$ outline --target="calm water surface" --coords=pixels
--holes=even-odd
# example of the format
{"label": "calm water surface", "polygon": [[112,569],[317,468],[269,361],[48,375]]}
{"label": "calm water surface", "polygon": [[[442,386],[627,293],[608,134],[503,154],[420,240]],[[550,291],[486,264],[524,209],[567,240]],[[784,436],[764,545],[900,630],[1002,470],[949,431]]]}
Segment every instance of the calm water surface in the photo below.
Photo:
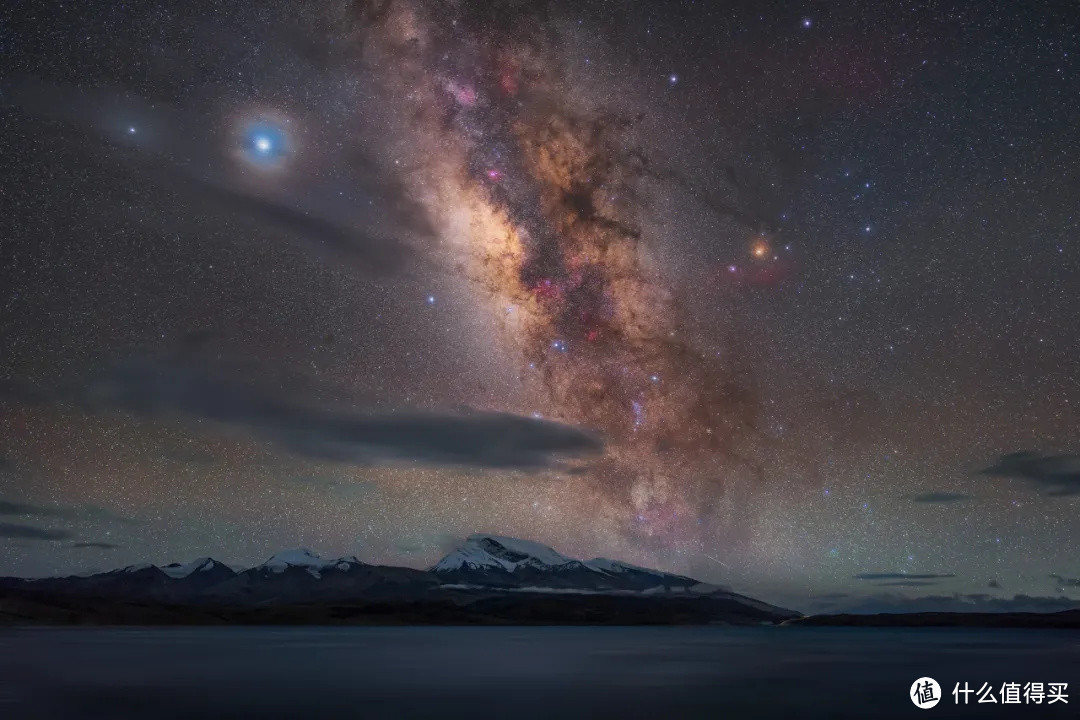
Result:
{"label": "calm water surface", "polygon": [[[662,628],[352,628],[0,629],[0,718],[316,718],[503,717],[808,718],[979,717],[1047,718],[1080,716],[1080,632],[1029,630],[666,627]],[[1070,703],[1050,706],[954,705],[951,690],[958,680],[977,688],[985,681],[997,688],[1005,681],[1069,682]],[[919,710],[908,699],[909,685],[922,675],[939,681],[946,697],[933,709]]]}

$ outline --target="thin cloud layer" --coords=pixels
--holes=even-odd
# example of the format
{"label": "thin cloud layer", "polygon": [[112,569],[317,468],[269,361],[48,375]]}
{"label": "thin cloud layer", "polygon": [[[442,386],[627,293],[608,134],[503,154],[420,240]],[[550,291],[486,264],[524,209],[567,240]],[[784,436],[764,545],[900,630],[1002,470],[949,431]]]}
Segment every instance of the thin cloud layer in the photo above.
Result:
{"label": "thin cloud layer", "polygon": [[953,574],[918,574],[896,573],[860,573],[853,576],[854,579],[867,580],[903,580],[907,581],[918,580],[943,579],[957,577]]}
{"label": "thin cloud layer", "polygon": [[1062,497],[1080,495],[1080,455],[1061,454],[1057,455],[1045,455],[1037,451],[1020,451],[1002,456],[995,464],[980,471],[980,474],[998,477],[1018,478],[1028,482],[1035,488],[1050,496]]}
{"label": "thin cloud layer", "polygon": [[1080,600],[1074,600],[1067,597],[1032,596],[1019,594],[1010,598],[979,594],[934,595],[913,598],[893,593],[881,593],[845,602],[818,605],[817,612],[866,614],[879,613],[958,612],[980,612],[991,613],[1014,612],[1058,612],[1080,608]]}
{"label": "thin cloud layer", "polygon": [[430,465],[531,470],[560,467],[570,458],[597,454],[604,447],[600,439],[590,431],[552,421],[496,412],[424,413],[414,411],[374,415],[344,403],[318,405],[287,389],[262,387],[248,382],[169,361],[154,363],[144,359],[115,366],[105,373],[80,382],[72,383],[52,395],[52,400],[73,402],[92,413],[123,411],[152,418],[176,420],[211,421],[266,439],[294,454],[313,459],[365,465],[408,462]]}
{"label": "thin cloud layer", "polygon": [[84,521],[111,522],[129,525],[137,524],[136,520],[122,516],[100,507],[89,505],[77,507],[44,506],[27,503],[0,499],[0,516],[52,518],[61,518],[73,521]]}
{"label": "thin cloud layer", "polygon": [[927,492],[908,496],[908,499],[912,502],[930,504],[950,504],[969,500],[973,497],[967,494],[948,492]]}
{"label": "thin cloud layer", "polygon": [[0,538],[40,540],[61,540],[71,538],[73,533],[62,529],[50,529],[27,525],[12,523],[0,522]]}

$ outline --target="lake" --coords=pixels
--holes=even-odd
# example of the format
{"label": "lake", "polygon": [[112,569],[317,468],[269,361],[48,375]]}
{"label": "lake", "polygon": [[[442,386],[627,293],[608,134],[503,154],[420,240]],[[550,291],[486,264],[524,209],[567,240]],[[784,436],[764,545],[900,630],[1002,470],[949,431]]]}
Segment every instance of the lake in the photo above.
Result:
{"label": "lake", "polygon": [[[596,627],[42,628],[0,629],[0,718],[229,718],[584,717],[729,718],[1076,717],[1080,701],[1080,632],[1035,630],[905,629],[766,627],[762,628],[709,627]],[[981,704],[955,706],[951,692],[956,682],[978,689],[986,681],[998,690],[1003,682],[1069,682],[1069,703],[1021,707]],[[908,698],[911,684],[922,675],[937,679],[945,696],[933,709],[919,710]]]}

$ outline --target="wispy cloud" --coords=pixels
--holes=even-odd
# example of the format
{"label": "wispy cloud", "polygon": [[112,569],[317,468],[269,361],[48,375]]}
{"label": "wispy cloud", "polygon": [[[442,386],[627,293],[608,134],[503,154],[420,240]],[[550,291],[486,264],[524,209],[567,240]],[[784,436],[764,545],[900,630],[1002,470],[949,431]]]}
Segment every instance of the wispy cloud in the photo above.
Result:
{"label": "wispy cloud", "polygon": [[60,540],[67,539],[72,537],[72,532],[61,529],[48,529],[34,526],[11,523],[0,522],[0,538],[19,539],[50,540]]}
{"label": "wispy cloud", "polygon": [[21,393],[21,399],[35,398],[39,402],[74,402],[89,412],[125,411],[147,417],[175,420],[210,421],[262,437],[297,455],[313,459],[364,465],[409,462],[440,466],[534,470],[563,466],[568,458],[598,454],[604,445],[591,431],[557,422],[506,413],[481,411],[368,413],[348,402],[316,403],[309,399],[311,393],[298,393],[289,388],[260,386],[234,375],[215,374],[175,360],[142,358],[117,365],[97,375],[68,383],[60,393],[35,388]]}
{"label": "wispy cloud", "polygon": [[1002,456],[996,463],[980,471],[982,475],[1017,478],[1027,481],[1036,489],[1047,490],[1046,495],[1059,497],[1080,495],[1080,455],[1065,454],[1053,455],[1045,455],[1036,451],[1021,451]]}
{"label": "wispy cloud", "polygon": [[91,521],[114,522],[124,524],[137,524],[135,520],[117,514],[106,509],[91,505],[72,507],[45,506],[22,502],[0,499],[0,516],[22,517],[59,518],[75,521]]}
{"label": "wispy cloud", "polygon": [[932,574],[928,573],[920,574],[916,574],[889,572],[883,573],[862,573],[854,575],[854,579],[867,580],[902,580],[906,581],[919,580],[942,579],[957,577],[953,574]]}
{"label": "wispy cloud", "polygon": [[[150,176],[157,186],[167,186],[222,222],[248,224],[261,234],[282,239],[330,261],[366,273],[381,275],[406,273],[415,255],[414,242],[431,241],[437,234],[426,213],[399,182],[356,148],[342,155],[352,170],[350,180],[369,197],[378,199],[380,212],[374,217],[339,208],[334,211],[316,209],[319,203],[302,203],[295,194],[257,194],[222,168],[221,158],[205,149],[216,145],[206,116],[197,110],[139,97],[133,92],[118,94],[96,89],[52,84],[33,77],[10,78],[3,99],[31,116],[63,126],[63,136],[79,143],[82,152],[95,154],[102,161]],[[96,109],[104,105],[127,108],[128,113],[151,119],[154,126],[173,132],[160,132],[157,143],[142,143],[137,136],[117,135],[116,128],[95,121]]]}
{"label": "wispy cloud", "polygon": [[1009,598],[1002,598],[984,594],[933,595],[914,598],[891,592],[885,592],[835,604],[818,606],[821,610],[829,612],[874,613],[955,612],[1056,612],[1080,608],[1080,602],[1066,597],[1054,597],[1019,595]]}
{"label": "wispy cloud", "polygon": [[902,581],[893,581],[877,583],[877,586],[882,587],[888,586],[911,587],[921,587],[937,585],[937,581],[909,580],[904,580]]}
{"label": "wispy cloud", "polygon": [[912,502],[930,504],[946,504],[960,502],[972,499],[972,496],[967,494],[948,492],[926,492],[928,493],[917,494],[906,496]]}

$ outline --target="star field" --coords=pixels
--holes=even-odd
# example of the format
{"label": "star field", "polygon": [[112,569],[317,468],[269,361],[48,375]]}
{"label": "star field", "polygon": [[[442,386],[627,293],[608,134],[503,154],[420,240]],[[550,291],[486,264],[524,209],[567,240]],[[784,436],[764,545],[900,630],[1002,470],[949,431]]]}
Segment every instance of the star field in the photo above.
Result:
{"label": "star field", "polygon": [[1076,576],[1080,378],[1080,212],[1078,208],[1080,12],[1049,3],[830,4],[552,2],[166,3],[144,0],[111,7],[18,2],[0,10],[0,40],[11,58],[0,72],[0,337],[0,520],[19,527],[0,539],[0,574],[43,574],[209,555],[243,564],[290,546],[422,567],[472,531],[536,539],[575,557],[607,556],[686,573],[800,609],[896,607],[927,596],[1079,603]]}

